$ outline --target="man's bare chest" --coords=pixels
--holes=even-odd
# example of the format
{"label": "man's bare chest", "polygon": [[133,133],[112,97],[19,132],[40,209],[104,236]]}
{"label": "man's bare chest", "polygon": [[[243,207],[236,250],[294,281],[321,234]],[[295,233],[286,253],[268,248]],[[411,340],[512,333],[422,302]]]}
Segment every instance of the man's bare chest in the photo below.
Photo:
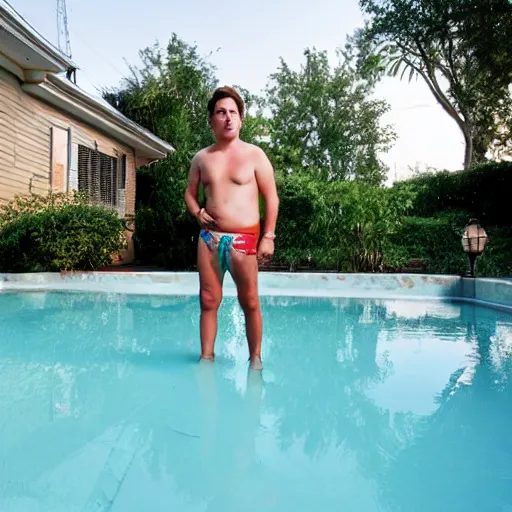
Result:
{"label": "man's bare chest", "polygon": [[201,180],[204,185],[228,184],[237,185],[244,185],[249,184],[255,180],[255,169],[254,164],[246,159],[239,158],[233,159],[219,159],[206,160],[201,166]]}

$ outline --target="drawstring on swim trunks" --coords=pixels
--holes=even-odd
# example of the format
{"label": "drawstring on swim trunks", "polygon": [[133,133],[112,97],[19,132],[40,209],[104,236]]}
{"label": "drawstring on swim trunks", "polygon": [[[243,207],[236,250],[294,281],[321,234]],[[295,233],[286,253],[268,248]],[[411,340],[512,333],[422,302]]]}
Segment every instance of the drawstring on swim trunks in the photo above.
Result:
{"label": "drawstring on swim trunks", "polygon": [[221,267],[222,273],[228,270],[230,266],[230,251],[232,244],[233,239],[231,236],[223,235],[220,238],[218,247],[219,261]]}

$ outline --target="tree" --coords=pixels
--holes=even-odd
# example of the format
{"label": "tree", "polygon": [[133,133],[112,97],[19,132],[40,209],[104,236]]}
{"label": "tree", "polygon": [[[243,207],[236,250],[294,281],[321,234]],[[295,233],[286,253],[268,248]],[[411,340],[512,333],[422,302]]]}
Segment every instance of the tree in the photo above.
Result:
{"label": "tree", "polygon": [[315,219],[314,230],[321,232],[324,246],[323,251],[329,254],[337,262],[337,270],[355,272],[374,272],[383,270],[385,252],[389,247],[390,238],[400,227],[413,202],[414,194],[407,185],[400,189],[393,189],[382,187],[376,187],[360,182],[325,183],[321,194],[323,207],[318,208],[319,212]]}
{"label": "tree", "polygon": [[286,172],[309,172],[324,181],[357,180],[380,186],[386,174],[386,168],[379,158],[379,152],[387,150],[394,139],[394,134],[389,126],[380,126],[380,120],[389,107],[384,101],[371,99],[372,85],[369,81],[362,80],[350,66],[350,61],[342,61],[334,69],[330,68],[327,53],[309,49],[304,52],[305,62],[299,71],[293,71],[282,59],[279,69],[271,75],[267,90],[266,104],[271,112],[270,127],[270,150],[276,169]]}
{"label": "tree", "polygon": [[410,80],[416,75],[423,79],[436,99],[445,111],[457,124],[465,139],[464,168],[469,168],[473,162],[483,162],[490,147],[504,142],[511,136],[507,122],[512,105],[509,87],[512,74],[512,60],[509,41],[512,37],[512,6],[508,0],[359,0],[362,11],[370,17],[365,29],[356,33],[354,40],[361,52],[360,56],[363,70],[369,58],[371,72],[384,69],[392,76],[408,74]]}
{"label": "tree", "polygon": [[[186,43],[173,34],[166,47],[162,49],[158,43],[139,52],[142,63],[141,69],[130,65],[131,77],[125,80],[119,88],[105,92],[104,97],[109,103],[129,117],[173,145],[176,149],[167,159],[140,170],[137,177],[136,226],[135,238],[138,257],[144,261],[175,268],[192,268],[195,262],[197,223],[188,213],[183,199],[191,159],[198,150],[214,142],[208,122],[207,101],[218,84],[214,68],[205,57],[200,55],[197,48]],[[251,143],[263,129],[264,123],[259,113],[252,115],[252,111],[258,106],[258,99],[243,89],[237,87],[244,98],[248,111],[240,137]]]}

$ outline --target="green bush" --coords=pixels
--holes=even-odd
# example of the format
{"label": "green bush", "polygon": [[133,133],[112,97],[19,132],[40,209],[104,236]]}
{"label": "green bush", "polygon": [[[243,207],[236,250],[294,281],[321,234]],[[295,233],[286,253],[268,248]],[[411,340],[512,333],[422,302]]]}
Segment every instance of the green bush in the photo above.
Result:
{"label": "green bush", "polygon": [[279,178],[277,182],[280,205],[277,227],[278,237],[276,241],[275,263],[284,264],[291,268],[299,266],[351,272],[377,271],[381,268],[383,247],[389,237],[398,227],[411,203],[412,195],[408,189],[398,190],[376,187],[360,182],[336,182],[322,183],[302,173]]}
{"label": "green bush", "polygon": [[145,169],[137,171],[137,188],[134,243],[138,262],[164,267],[175,271],[194,270],[196,263],[197,243],[199,232],[199,226],[196,220],[188,213],[184,200],[184,194],[187,182],[187,174],[176,170],[171,171],[169,160],[156,163],[149,171]]}
{"label": "green bush", "polygon": [[10,201],[0,205],[0,228],[16,219],[24,213],[31,213],[40,212],[49,209],[57,209],[67,205],[84,205],[88,204],[86,195],[77,191],[67,193],[55,193],[51,192],[44,195],[35,194],[21,195],[17,195]]}
{"label": "green bush", "polygon": [[[384,265],[387,270],[396,271],[402,271],[407,268],[411,260],[418,259],[424,261],[426,273],[441,274],[465,274],[469,269],[468,259],[462,248],[461,237],[468,218],[468,213],[463,211],[452,211],[433,217],[407,217],[399,229],[391,237],[385,249]],[[476,269],[476,274],[482,277],[496,277],[512,275],[512,228],[492,228],[487,230],[489,237],[489,242],[483,255],[477,260]]]}
{"label": "green bush", "polygon": [[421,217],[431,217],[443,212],[463,210],[469,212],[465,222],[471,217],[476,217],[484,227],[499,226],[512,226],[512,211],[509,206],[512,187],[512,162],[504,163],[489,163],[473,167],[467,170],[452,172],[445,171],[426,174],[412,179],[397,183],[394,188],[412,187],[416,194],[411,215]]}
{"label": "green bush", "polygon": [[287,266],[292,269],[297,266],[309,264],[322,256],[319,251],[322,247],[322,237],[318,230],[313,229],[315,221],[321,214],[321,197],[316,181],[310,177],[303,175],[292,175],[284,177],[278,176],[276,183],[280,200],[279,213],[276,229],[277,235],[273,263]]}
{"label": "green bush", "polygon": [[[428,174],[396,184],[393,188],[374,187],[360,182],[323,182],[314,178],[314,173],[276,174],[280,202],[275,253],[273,263],[293,270],[299,267],[350,272],[402,271],[409,268],[411,259],[419,259],[425,262],[425,272],[459,274],[468,271],[468,262],[461,245],[462,231],[470,218],[477,217],[490,235],[490,241],[484,254],[477,262],[477,273],[482,276],[512,276],[511,249],[512,236],[508,228],[512,223],[512,211],[508,207],[508,194],[512,187],[512,164],[489,163],[465,171]],[[138,172],[137,205],[135,242],[138,259],[174,270],[195,270],[198,226],[186,211],[183,196],[186,179],[157,166],[148,174]]]}
{"label": "green bush", "polygon": [[481,257],[477,259],[476,267],[475,271],[476,275],[488,277],[512,277],[512,228],[491,228],[487,229],[489,240],[484,253]]}
{"label": "green bush", "polygon": [[397,190],[372,186],[359,181],[326,183],[322,189],[323,217],[317,219],[317,224],[322,232],[322,250],[334,257],[338,271],[353,272],[376,272],[381,270],[383,265],[383,251],[391,236],[400,226],[406,213],[410,208],[413,196],[408,188]]}
{"label": "green bush", "polygon": [[115,211],[100,206],[83,204],[79,201],[63,199],[56,207],[50,200],[41,204],[35,196],[32,202],[28,198],[20,208],[16,208],[16,202],[12,202],[1,211],[0,220],[0,270],[6,272],[60,271],[92,270],[111,263],[113,254],[125,248],[124,224]]}
{"label": "green bush", "polygon": [[460,220],[467,218],[465,212],[454,212],[440,215],[436,217],[423,218],[419,217],[406,217],[401,226],[391,237],[385,251],[384,265],[387,269],[399,271],[408,267],[410,261],[414,259],[422,260],[426,267],[426,273],[460,274],[467,269],[467,258],[462,248],[461,237],[465,222]]}

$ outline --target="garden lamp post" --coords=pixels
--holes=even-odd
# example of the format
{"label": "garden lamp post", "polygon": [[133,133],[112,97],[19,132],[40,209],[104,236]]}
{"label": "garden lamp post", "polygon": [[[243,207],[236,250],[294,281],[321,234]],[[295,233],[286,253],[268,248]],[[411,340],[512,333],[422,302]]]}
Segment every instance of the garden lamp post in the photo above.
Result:
{"label": "garden lamp post", "polygon": [[462,243],[464,251],[467,253],[470,264],[470,276],[474,278],[474,271],[476,258],[484,252],[488,239],[488,237],[483,227],[482,228],[476,219],[471,219],[468,225],[466,225],[462,238]]}

